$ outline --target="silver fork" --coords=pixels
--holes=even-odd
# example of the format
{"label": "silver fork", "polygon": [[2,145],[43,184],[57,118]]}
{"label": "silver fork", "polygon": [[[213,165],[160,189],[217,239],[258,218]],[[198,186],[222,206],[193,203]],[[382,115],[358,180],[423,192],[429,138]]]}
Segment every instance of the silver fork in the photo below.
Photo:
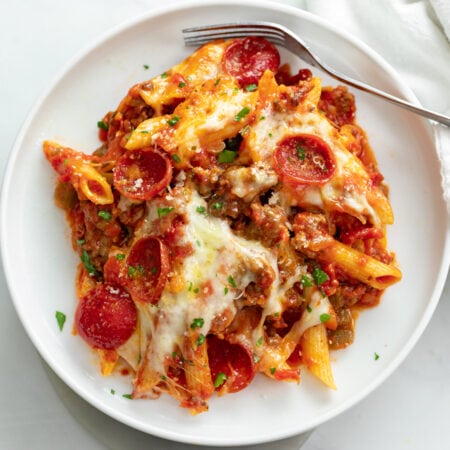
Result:
{"label": "silver fork", "polygon": [[269,22],[256,21],[254,22],[245,22],[227,23],[210,25],[187,28],[182,30],[185,44],[189,46],[199,46],[216,39],[226,39],[253,36],[263,37],[275,44],[284,47],[312,66],[320,69],[336,79],[348,85],[381,98],[391,103],[449,127],[450,127],[450,117],[444,115],[424,108],[419,107],[409,102],[380,90],[363,82],[356,80],[338,72],[327,65],[316,56],[305,43],[304,41],[287,28],[281,25]]}

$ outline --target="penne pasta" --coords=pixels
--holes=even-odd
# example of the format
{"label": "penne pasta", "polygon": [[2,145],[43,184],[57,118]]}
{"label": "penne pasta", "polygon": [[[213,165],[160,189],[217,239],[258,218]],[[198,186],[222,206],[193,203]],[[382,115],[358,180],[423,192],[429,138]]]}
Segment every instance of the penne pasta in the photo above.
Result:
{"label": "penne pasta", "polygon": [[302,337],[301,347],[302,351],[302,359],[309,371],[314,375],[328,387],[332,389],[336,389],[336,387],[332,373],[326,328],[324,324],[320,324],[309,328],[305,331]]}

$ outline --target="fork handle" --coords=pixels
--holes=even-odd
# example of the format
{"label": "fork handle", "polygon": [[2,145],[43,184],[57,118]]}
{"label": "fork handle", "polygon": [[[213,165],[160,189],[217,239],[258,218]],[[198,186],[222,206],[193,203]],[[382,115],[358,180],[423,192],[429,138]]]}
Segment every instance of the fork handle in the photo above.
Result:
{"label": "fork handle", "polygon": [[405,109],[413,112],[442,124],[450,128],[450,117],[415,105],[409,102],[380,90],[376,88],[336,72],[324,64],[320,62],[321,68],[337,79],[353,87],[381,98],[389,102]]}

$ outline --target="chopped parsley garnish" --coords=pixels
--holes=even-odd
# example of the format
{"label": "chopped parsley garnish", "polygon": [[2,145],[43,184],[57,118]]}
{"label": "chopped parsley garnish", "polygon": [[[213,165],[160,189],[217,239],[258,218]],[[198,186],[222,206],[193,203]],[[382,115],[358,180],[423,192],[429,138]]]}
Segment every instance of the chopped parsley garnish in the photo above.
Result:
{"label": "chopped parsley garnish", "polygon": [[300,144],[297,148],[297,155],[300,160],[304,160],[306,157],[305,150]]}
{"label": "chopped parsley garnish", "polygon": [[66,315],[63,313],[59,311],[56,311],[55,315],[60,331],[62,331],[66,320]]}
{"label": "chopped parsley garnish", "polygon": [[308,304],[306,308],[309,313],[313,312],[312,311],[312,307],[309,305]]}
{"label": "chopped parsley garnish", "polygon": [[248,92],[252,92],[256,90],[257,90],[258,86],[255,84],[250,84],[246,86],[245,89]]}
{"label": "chopped parsley garnish", "polygon": [[232,163],[235,159],[237,155],[237,152],[233,150],[231,150],[225,149],[218,154],[218,162],[221,163]]}
{"label": "chopped parsley garnish", "polygon": [[217,388],[221,386],[227,379],[227,377],[225,373],[221,372],[219,372],[216,377],[215,381],[214,382],[214,387]]}
{"label": "chopped parsley garnish", "polygon": [[175,154],[174,155],[173,153],[172,158],[175,163],[179,163],[181,160],[179,156]]}
{"label": "chopped parsley garnish", "polygon": [[145,272],[145,268],[139,265],[133,266],[129,265],[131,266],[128,266],[128,274],[130,278],[132,278],[137,275],[143,275]]}
{"label": "chopped parsley garnish", "polygon": [[271,367],[270,370],[270,372],[273,376],[275,374],[276,370],[276,368],[275,367]]}
{"label": "chopped parsley garnish", "polygon": [[81,246],[85,244],[86,243],[85,239],[79,239],[75,242],[77,242],[77,245]]}
{"label": "chopped parsley garnish", "polygon": [[311,287],[313,285],[311,280],[309,276],[304,274],[301,277],[300,284],[301,282],[302,287]]}
{"label": "chopped parsley garnish", "polygon": [[178,85],[178,87],[183,88],[186,86],[186,83],[181,81]]}
{"label": "chopped parsley garnish", "polygon": [[168,74],[165,72],[161,74],[161,78],[163,78],[164,79],[168,77]]}
{"label": "chopped parsley garnish", "polygon": [[110,393],[113,395],[115,395],[116,391],[114,389],[110,389]]}
{"label": "chopped parsley garnish", "polygon": [[319,286],[329,279],[328,275],[322,270],[319,268],[317,267],[313,269],[313,273],[312,274],[314,281],[317,286]]}
{"label": "chopped parsley garnish", "polygon": [[380,358],[379,354],[375,352],[374,355],[374,359],[375,361],[379,359]]}
{"label": "chopped parsley garnish", "polygon": [[89,253],[84,249],[80,257],[81,260],[84,265],[85,268],[89,274],[89,275],[94,276],[98,275],[98,273],[93,264],[90,257]]}
{"label": "chopped parsley garnish", "polygon": [[148,70],[150,66],[147,64],[143,64],[143,68],[146,70]]}
{"label": "chopped parsley garnish", "polygon": [[131,400],[132,398],[132,394],[123,394],[122,397],[126,398]]}
{"label": "chopped parsley garnish", "polygon": [[197,287],[193,289],[193,292],[196,294],[198,294],[200,290],[198,287]]}
{"label": "chopped parsley garnish", "polygon": [[224,294],[227,295],[229,291],[229,289],[230,288],[226,287],[224,289]]}
{"label": "chopped parsley garnish", "polygon": [[109,211],[101,210],[99,211],[98,212],[98,216],[105,220],[110,221],[112,217],[111,213]]}
{"label": "chopped parsley garnish", "polygon": [[219,210],[223,208],[223,202],[215,202],[212,204],[212,208],[216,210]]}
{"label": "chopped parsley garnish", "polygon": [[179,116],[176,115],[171,118],[167,120],[167,123],[171,126],[175,126],[178,122],[180,120]]}
{"label": "chopped parsley garnish", "polygon": [[321,314],[319,318],[320,318],[321,323],[326,323],[331,318],[330,314],[326,313],[322,313],[324,314]]}
{"label": "chopped parsley garnish", "polygon": [[261,336],[256,342],[256,346],[261,346],[263,343],[263,336]]}
{"label": "chopped parsley garnish", "polygon": [[200,333],[197,339],[197,346],[198,346],[202,345],[205,341],[205,335],[201,333],[201,335]]}
{"label": "chopped parsley garnish", "polygon": [[245,107],[240,110],[234,118],[235,121],[240,121],[249,114],[251,108]]}
{"label": "chopped parsley garnish", "polygon": [[206,207],[204,206],[198,206],[196,209],[197,212],[201,214],[205,214],[206,212]]}
{"label": "chopped parsley garnish", "polygon": [[115,254],[115,256],[116,260],[120,260],[118,261],[125,259],[125,256],[127,256],[123,253],[119,253]]}
{"label": "chopped parsley garnish", "polygon": [[195,328],[202,328],[204,324],[204,319],[202,318],[194,318],[190,326],[190,327],[193,331]]}
{"label": "chopped parsley garnish", "polygon": [[109,127],[106,123],[102,121],[98,121],[97,123],[97,127],[100,129],[107,131],[108,131]]}
{"label": "chopped parsley garnish", "polygon": [[228,281],[230,285],[234,288],[238,287],[237,286],[235,281],[232,275],[229,275],[228,277]]}
{"label": "chopped parsley garnish", "polygon": [[158,206],[157,210],[158,218],[162,218],[166,216],[175,209],[173,208],[175,207],[165,207],[159,208]]}

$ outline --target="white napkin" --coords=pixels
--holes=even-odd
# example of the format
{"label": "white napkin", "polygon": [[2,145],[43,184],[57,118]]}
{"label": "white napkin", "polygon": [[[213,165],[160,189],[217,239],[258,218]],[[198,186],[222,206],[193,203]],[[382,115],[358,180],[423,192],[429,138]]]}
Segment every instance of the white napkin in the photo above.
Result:
{"label": "white napkin", "polygon": [[[306,10],[338,25],[363,41],[386,59],[396,70],[413,91],[423,106],[450,116],[450,0],[317,0],[284,0],[284,2]],[[444,194],[450,209],[450,129],[438,124],[435,128],[438,150],[442,163],[442,182]]]}

